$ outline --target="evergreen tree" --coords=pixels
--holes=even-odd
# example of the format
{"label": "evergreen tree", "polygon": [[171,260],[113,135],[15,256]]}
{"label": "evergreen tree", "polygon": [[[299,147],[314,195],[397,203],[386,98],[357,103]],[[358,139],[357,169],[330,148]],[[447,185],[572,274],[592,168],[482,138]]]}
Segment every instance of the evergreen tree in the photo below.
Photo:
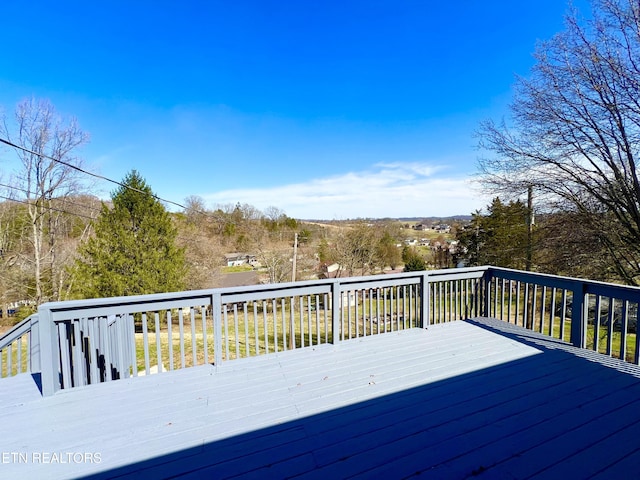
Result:
{"label": "evergreen tree", "polygon": [[497,196],[487,208],[488,214],[482,215],[478,212],[474,213],[472,221],[469,227],[457,235],[460,253],[456,261],[464,258],[469,266],[482,265],[499,266],[520,269],[524,269],[527,257],[527,220],[528,210],[520,200],[503,203]]}
{"label": "evergreen tree", "polygon": [[184,287],[185,266],[184,251],[176,246],[177,231],[168,212],[155,197],[151,189],[139,174],[134,169],[123,179],[123,185],[112,194],[112,209],[104,204],[95,225],[95,234],[80,249],[80,257],[76,264],[76,292],[83,298],[159,293],[178,290]]}
{"label": "evergreen tree", "polygon": [[404,263],[404,272],[419,271],[426,270],[427,266],[425,261],[415,249],[411,247],[405,246],[402,252],[402,259]]}

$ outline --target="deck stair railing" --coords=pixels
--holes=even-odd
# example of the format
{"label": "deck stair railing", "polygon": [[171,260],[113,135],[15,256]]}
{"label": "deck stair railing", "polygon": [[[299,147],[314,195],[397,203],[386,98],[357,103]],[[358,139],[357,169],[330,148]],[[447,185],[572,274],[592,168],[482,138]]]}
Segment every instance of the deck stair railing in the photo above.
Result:
{"label": "deck stair railing", "polygon": [[39,344],[38,315],[34,314],[21,321],[0,337],[0,378],[13,376],[22,373],[26,373],[34,371],[39,371],[40,359]]}

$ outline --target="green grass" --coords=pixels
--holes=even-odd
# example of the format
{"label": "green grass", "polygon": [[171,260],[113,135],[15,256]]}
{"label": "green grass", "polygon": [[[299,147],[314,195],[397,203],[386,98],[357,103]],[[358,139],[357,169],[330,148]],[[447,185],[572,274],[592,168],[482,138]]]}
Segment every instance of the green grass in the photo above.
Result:
{"label": "green grass", "polygon": [[[598,337],[598,345],[594,346],[594,338],[595,326],[588,323],[586,335],[586,348],[602,354],[609,355],[615,358],[621,358],[620,351],[622,340],[622,332],[614,330],[611,336],[611,341],[609,346],[609,333],[607,327],[600,327]],[[571,339],[571,320],[567,318],[564,321],[564,336],[561,336],[561,320],[559,316],[554,317],[553,328],[549,333],[549,316],[545,315],[544,327],[542,333],[569,343]],[[624,357],[627,362],[633,362],[635,357],[636,343],[636,333],[626,333],[626,350]],[[532,330],[539,332],[540,330],[539,315],[536,315],[535,323]],[[515,322],[515,311],[512,306],[511,324]],[[517,324],[522,326],[522,311],[520,313]]]}
{"label": "green grass", "polygon": [[11,367],[9,367],[9,354],[8,349],[6,349],[0,353],[0,362],[2,366],[0,370],[0,378],[16,375],[18,373],[27,371],[29,358],[28,343],[24,338],[21,344],[21,351],[20,364],[18,364],[18,345],[16,341],[12,345],[12,350]]}
{"label": "green grass", "polygon": [[252,271],[253,269],[254,268],[250,265],[242,265],[238,266],[230,266],[224,267],[221,269],[222,273],[237,273],[241,272]]}

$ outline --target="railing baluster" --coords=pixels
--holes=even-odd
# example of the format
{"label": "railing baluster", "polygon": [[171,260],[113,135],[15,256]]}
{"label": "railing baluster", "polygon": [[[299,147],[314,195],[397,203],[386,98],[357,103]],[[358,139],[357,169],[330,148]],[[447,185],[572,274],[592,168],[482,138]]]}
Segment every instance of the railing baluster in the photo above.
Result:
{"label": "railing baluster", "polygon": [[21,373],[22,361],[22,337],[17,338],[17,359],[16,372],[17,374]]}
{"label": "railing baluster", "polygon": [[[58,345],[61,361],[62,388],[69,388],[73,386],[72,382],[70,366],[69,344],[71,336],[66,322],[61,322],[56,325],[57,329]],[[9,364],[11,368],[11,350],[9,350]]]}
{"label": "railing baluster", "polygon": [[409,288],[408,286],[409,295],[409,299],[408,303],[409,311],[408,315],[409,317],[409,327],[415,327],[419,326],[415,320],[413,319],[418,317],[414,317],[414,298],[418,298],[414,296],[414,286],[410,286]]}
{"label": "railing baluster", "polygon": [[[267,317],[267,302],[263,300],[262,304],[263,310],[263,322],[264,326],[265,346],[265,352],[268,353],[270,352],[269,347],[269,329]],[[277,335],[274,331],[274,341],[277,337]]]}
{"label": "railing baluster", "polygon": [[528,328],[526,329],[531,329],[530,309],[529,306],[530,301],[529,296],[530,298],[530,292],[529,283],[527,282],[524,286],[523,312],[523,327]]}
{"label": "railing baluster", "polygon": [[99,383],[100,379],[98,371],[97,350],[97,339],[96,326],[97,318],[93,317],[94,318],[87,318],[88,336],[86,348],[88,349],[89,363],[89,384]]}
{"label": "railing baluster", "polygon": [[544,324],[546,304],[546,297],[547,287],[543,285],[542,290],[541,303],[540,318],[539,333],[543,333],[544,329]]}
{"label": "railing baluster", "polygon": [[[192,363],[192,366],[196,366],[198,364],[197,359],[197,353],[196,330],[196,323],[195,314],[196,310],[194,306],[189,309],[190,318],[191,336]],[[205,333],[203,330],[203,336]]]}
{"label": "railing baluster", "polygon": [[167,334],[169,362],[169,371],[174,371],[174,360],[173,345],[172,322],[172,317],[171,310],[167,310],[166,316],[167,322]]}
{"label": "railing baluster", "polygon": [[302,321],[304,309],[304,304],[303,299],[306,298],[306,302],[307,306],[306,310],[307,324],[308,340],[307,344],[312,347],[313,343],[313,334],[311,312],[310,308],[311,308],[310,296],[308,295],[304,297],[300,296],[300,309],[301,321]]}
{"label": "railing baluster", "polygon": [[504,321],[504,312],[505,292],[505,283],[507,281],[503,278],[501,279],[500,300],[500,314],[499,319]]}
{"label": "railing baluster", "polygon": [[[394,295],[395,288],[391,287],[389,288],[390,296],[390,327],[391,331],[394,331],[394,312],[396,312],[395,298]],[[397,317],[397,313],[395,313],[395,317]],[[396,326],[396,331],[397,329],[397,324]]]}
{"label": "railing baluster", "polygon": [[82,359],[82,349],[81,340],[80,323],[79,319],[75,319],[70,323],[72,336],[70,340],[72,348],[71,353],[72,380],[74,386],[80,386],[85,385],[83,371],[84,367]]}
{"label": "railing baluster", "polygon": [[556,300],[557,288],[553,286],[552,291],[552,295],[550,312],[549,331],[548,335],[552,337],[553,337],[553,331],[555,322]]}
{"label": "railing baluster", "polygon": [[143,345],[144,354],[145,374],[148,375],[150,374],[149,347],[148,342],[148,333],[147,316],[145,312],[141,315],[142,321]]}
{"label": "railing baluster", "polygon": [[253,316],[254,334],[255,350],[255,354],[256,356],[260,354],[260,349],[258,329],[259,320],[257,309],[257,303],[258,302],[254,301],[252,302],[253,306]]}
{"label": "railing baluster", "polygon": [[377,321],[377,333],[380,334],[385,332],[384,303],[383,290],[379,288],[376,288],[375,293],[374,306],[375,304],[375,314]]}
{"label": "railing baluster", "polygon": [[186,364],[185,353],[185,346],[184,327],[184,323],[183,310],[181,307],[178,311],[179,335],[180,354],[181,360],[181,368],[185,368]]}
{"label": "railing baluster", "polygon": [[511,323],[512,300],[513,294],[513,285],[512,280],[508,280],[509,290],[508,296],[507,313],[507,319],[508,323]]}
{"label": "railing baluster", "polygon": [[208,338],[207,317],[206,312],[207,310],[205,306],[202,306],[201,309],[202,333],[203,331],[203,343],[204,363],[209,365],[209,355]]}
{"label": "railing baluster", "polygon": [[[299,312],[300,334],[300,347],[304,349],[305,343],[305,339],[304,322],[303,311],[301,303],[303,298],[298,296],[300,304]],[[290,304],[291,312],[290,311],[291,319],[291,324],[295,326],[295,315],[294,308],[295,306],[294,299],[292,296]],[[296,333],[292,329],[292,334]]]}
{"label": "railing baluster", "polygon": [[12,351],[12,344],[9,344],[7,350],[7,376],[13,376],[13,372]]}
{"label": "railing baluster", "polygon": [[274,334],[274,353],[278,353],[278,331],[277,324],[278,326],[277,311],[277,300],[273,298],[272,303],[273,322]]}
{"label": "railing baluster", "polygon": [[441,320],[440,321],[444,323],[445,321],[446,323],[446,318],[443,311],[444,298],[443,297],[443,282],[441,281],[439,282],[438,283],[438,315]]}
{"label": "railing baluster", "polygon": [[635,343],[634,362],[636,365],[640,364],[640,332],[637,330],[640,326],[640,303],[635,303],[636,307],[636,313],[635,336]]}
{"label": "railing baluster", "polygon": [[135,327],[134,316],[130,314],[126,315],[129,334],[129,340],[128,344],[130,349],[130,360],[129,362],[131,366],[133,376],[135,377],[138,376],[136,346]]}
{"label": "railing baluster", "polygon": [[240,338],[238,312],[237,303],[233,303],[233,317],[234,331],[235,347],[234,358],[241,358],[240,351]]}
{"label": "railing baluster", "polygon": [[450,280],[443,281],[444,299],[444,315],[448,323],[454,320],[453,311],[453,305],[454,301],[453,296],[453,286]]}
{"label": "railing baluster", "polygon": [[[285,299],[281,297],[281,303],[280,308],[281,306],[282,322],[283,345],[283,350],[286,350],[287,341],[286,338],[287,332],[286,309]],[[291,341],[293,346],[292,348],[296,347],[295,339],[295,335],[291,335]]]}
{"label": "railing baluster", "polygon": [[623,301],[622,309],[621,328],[620,354],[620,359],[626,361],[627,342],[628,320],[628,313],[629,303],[627,299]]}
{"label": "railing baluster", "polygon": [[[516,285],[517,283],[516,292],[516,302],[515,321],[515,325],[518,325],[519,318],[520,314],[521,286],[521,282],[517,280]],[[523,325],[521,326],[524,326],[524,322],[523,320]]]}
{"label": "railing baluster", "polygon": [[613,343],[614,323],[614,319],[615,299],[609,296],[608,324],[607,327],[607,333],[608,333],[606,353],[608,356],[612,356]]}
{"label": "railing baluster", "polygon": [[[322,343],[321,336],[320,314],[319,301],[319,296],[315,295],[315,312],[316,332],[316,336],[317,342],[315,343],[319,344]],[[326,339],[325,342],[326,344]]]}
{"label": "railing baluster", "polygon": [[567,298],[567,290],[563,288],[562,293],[561,304],[562,304],[560,324],[560,339],[565,341],[565,328],[566,320]]}
{"label": "railing baluster", "polygon": [[[358,311],[358,297],[359,293],[356,289],[353,293],[353,298],[355,314],[354,313],[355,319],[355,325],[354,325],[356,333],[356,338],[360,338],[360,317]],[[348,297],[351,298],[351,296]],[[348,310],[351,311],[351,309]]]}
{"label": "railing baluster", "polygon": [[[248,357],[250,356],[249,345],[249,330],[248,319],[247,302],[243,302],[243,305],[242,314],[244,318],[244,325],[245,347],[245,356]],[[238,351],[238,355],[239,357],[239,353]]]}
{"label": "railing baluster", "polygon": [[159,312],[154,312],[155,330],[156,346],[157,368],[159,373],[163,372],[162,360],[161,337],[160,315]]}
{"label": "railing baluster", "polygon": [[593,337],[593,350],[599,353],[600,331],[601,305],[601,295],[596,295],[596,301],[594,314]]}
{"label": "railing baluster", "polygon": [[535,283],[533,286],[531,312],[531,331],[535,331],[536,318],[535,318],[537,307],[537,287],[538,287]]}
{"label": "railing baluster", "polygon": [[124,352],[123,346],[127,344],[123,341],[125,336],[124,330],[122,322],[123,317],[116,317],[115,324],[114,322],[115,328],[116,342],[113,343],[114,348],[116,349],[117,354],[117,362],[118,360],[117,370],[120,378],[129,378],[129,369],[125,363]]}

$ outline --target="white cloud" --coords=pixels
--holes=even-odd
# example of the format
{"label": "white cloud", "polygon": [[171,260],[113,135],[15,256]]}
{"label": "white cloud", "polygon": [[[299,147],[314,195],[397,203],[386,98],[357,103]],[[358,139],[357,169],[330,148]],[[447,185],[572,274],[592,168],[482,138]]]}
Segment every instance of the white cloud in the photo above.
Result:
{"label": "white cloud", "polygon": [[233,189],[200,195],[212,205],[246,203],[262,210],[269,206],[275,206],[291,217],[305,219],[329,219],[440,216],[468,214],[485,206],[489,201],[480,195],[469,177],[446,177],[446,167],[417,162],[407,163],[396,162],[376,164],[370,170],[312,179],[302,183],[261,188]]}

